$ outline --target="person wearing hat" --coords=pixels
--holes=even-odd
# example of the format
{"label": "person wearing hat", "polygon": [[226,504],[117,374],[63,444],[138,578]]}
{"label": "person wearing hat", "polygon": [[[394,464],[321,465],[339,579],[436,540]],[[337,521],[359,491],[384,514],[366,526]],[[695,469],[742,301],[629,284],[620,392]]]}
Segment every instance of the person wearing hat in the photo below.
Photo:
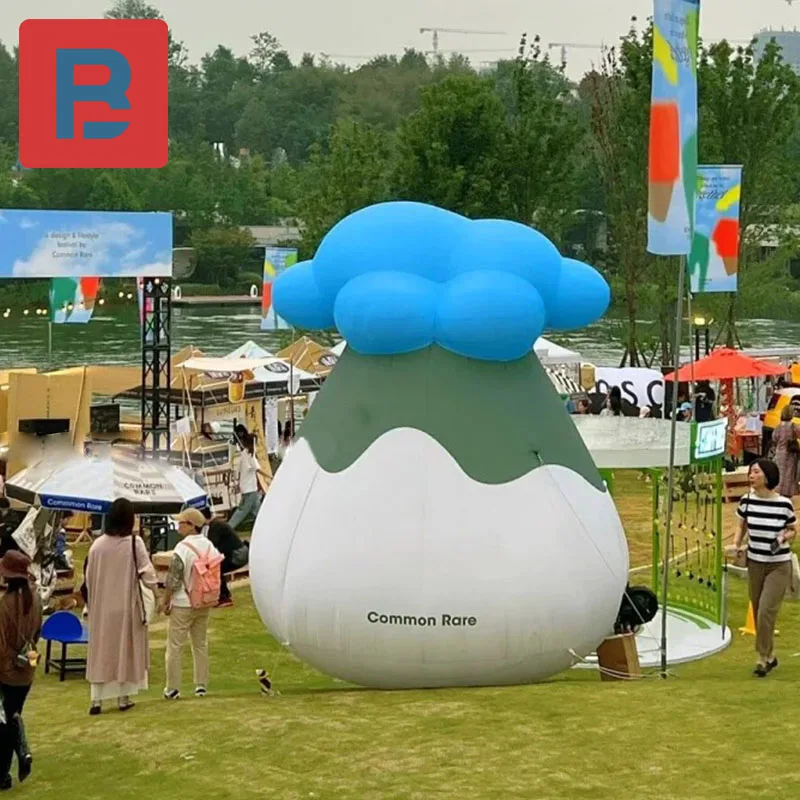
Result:
{"label": "person wearing hat", "polygon": [[693,408],[691,402],[684,402],[679,406],[678,415],[678,421],[687,422],[691,422],[692,418]]}
{"label": "person wearing hat", "polygon": [[23,781],[30,775],[33,759],[28,747],[22,715],[23,707],[31,687],[39,657],[36,649],[42,626],[42,609],[38,595],[33,589],[29,557],[20,551],[10,550],[0,559],[0,574],[6,583],[6,590],[0,601],[0,690],[5,718],[4,724],[0,724],[0,790],[11,789],[12,781],[10,771],[15,751],[18,759],[18,780]]}
{"label": "person wearing hat", "polygon": [[207,632],[210,610],[192,608],[190,597],[192,569],[195,559],[208,554],[222,558],[214,546],[202,532],[208,521],[198,509],[185,509],[176,519],[181,540],[175,548],[167,580],[164,602],[165,612],[169,618],[166,657],[166,684],[163,695],[165,699],[175,700],[180,698],[183,648],[190,638],[193,661],[195,696],[203,697],[208,693],[209,665]]}

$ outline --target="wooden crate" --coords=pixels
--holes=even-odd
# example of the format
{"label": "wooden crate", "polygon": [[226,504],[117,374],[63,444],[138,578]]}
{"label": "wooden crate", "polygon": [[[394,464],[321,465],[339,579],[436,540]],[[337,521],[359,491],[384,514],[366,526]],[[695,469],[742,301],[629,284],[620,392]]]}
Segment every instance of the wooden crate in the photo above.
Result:
{"label": "wooden crate", "polygon": [[601,668],[601,679],[605,681],[623,680],[641,675],[640,665],[636,643],[635,634],[631,633],[626,633],[609,637],[597,648],[598,663]]}
{"label": "wooden crate", "polygon": [[736,502],[749,491],[748,467],[743,466],[738,468],[733,472],[723,472],[723,500],[726,502]]}

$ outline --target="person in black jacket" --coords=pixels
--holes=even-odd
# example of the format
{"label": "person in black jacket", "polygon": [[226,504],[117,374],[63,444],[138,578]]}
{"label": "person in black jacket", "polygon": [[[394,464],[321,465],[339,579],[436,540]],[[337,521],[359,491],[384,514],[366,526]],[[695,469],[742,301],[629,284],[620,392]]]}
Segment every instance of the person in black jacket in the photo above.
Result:
{"label": "person in black jacket", "polygon": [[233,602],[225,573],[232,572],[245,566],[249,559],[249,550],[248,543],[242,541],[228,524],[218,519],[214,519],[209,523],[207,536],[210,541],[223,556],[220,594],[218,607],[225,607],[232,606]]}

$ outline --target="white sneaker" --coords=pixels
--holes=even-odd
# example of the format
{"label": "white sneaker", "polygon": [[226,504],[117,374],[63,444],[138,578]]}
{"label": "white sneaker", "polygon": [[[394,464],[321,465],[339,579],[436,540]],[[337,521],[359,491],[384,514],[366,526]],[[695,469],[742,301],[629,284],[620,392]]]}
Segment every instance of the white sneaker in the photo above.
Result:
{"label": "white sneaker", "polygon": [[197,686],[194,693],[196,697],[205,697],[208,693],[206,688],[202,686]]}
{"label": "white sneaker", "polygon": [[176,700],[180,699],[180,691],[176,689],[168,690],[170,689],[165,689],[163,693],[164,699],[169,700]]}

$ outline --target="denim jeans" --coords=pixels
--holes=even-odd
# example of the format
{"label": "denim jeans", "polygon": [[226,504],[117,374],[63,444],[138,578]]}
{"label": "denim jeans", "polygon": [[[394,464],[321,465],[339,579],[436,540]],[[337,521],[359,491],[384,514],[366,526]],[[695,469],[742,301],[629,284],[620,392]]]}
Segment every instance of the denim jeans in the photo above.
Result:
{"label": "denim jeans", "polygon": [[252,515],[254,519],[258,513],[261,502],[261,497],[259,492],[250,492],[242,495],[239,506],[231,517],[228,524],[234,530]]}

